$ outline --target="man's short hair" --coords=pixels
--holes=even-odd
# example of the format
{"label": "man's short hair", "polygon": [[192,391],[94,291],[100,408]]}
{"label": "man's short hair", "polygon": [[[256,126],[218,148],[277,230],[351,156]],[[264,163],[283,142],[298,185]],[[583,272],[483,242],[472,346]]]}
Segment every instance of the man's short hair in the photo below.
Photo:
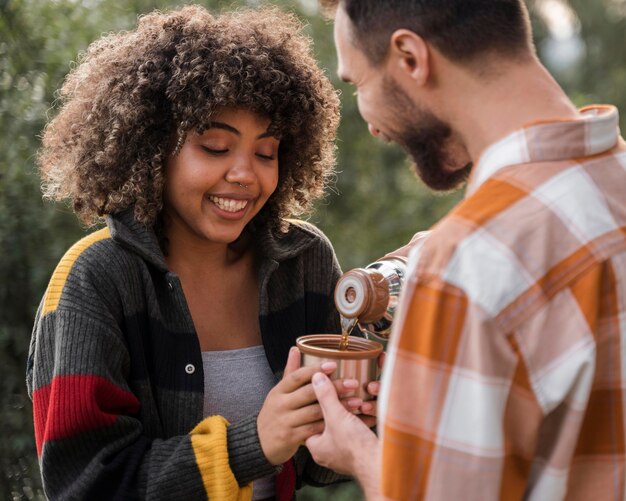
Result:
{"label": "man's short hair", "polygon": [[435,47],[447,58],[458,63],[471,63],[482,56],[489,54],[516,57],[528,55],[533,50],[528,12],[523,0],[319,0],[322,8],[331,14],[339,7],[345,10],[353,25],[353,44],[364,52],[373,65],[380,64],[387,53],[390,36],[395,30],[404,28],[413,31]]}

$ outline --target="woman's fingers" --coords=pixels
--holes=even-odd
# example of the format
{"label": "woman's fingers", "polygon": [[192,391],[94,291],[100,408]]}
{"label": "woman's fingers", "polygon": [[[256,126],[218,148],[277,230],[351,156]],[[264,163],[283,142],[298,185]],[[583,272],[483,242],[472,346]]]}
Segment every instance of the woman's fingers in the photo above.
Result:
{"label": "woman's fingers", "polygon": [[376,417],[362,414],[361,414],[357,416],[367,427],[371,428],[375,426],[377,422]]}
{"label": "woman's fingers", "polygon": [[287,361],[284,372],[283,377],[294,372],[295,371],[300,368],[300,361],[301,359],[300,352],[297,347],[291,347],[289,352]]}
{"label": "woman's fingers", "polygon": [[294,437],[300,445],[304,445],[304,442],[311,436],[319,434],[323,432],[325,428],[325,424],[322,418],[320,420],[300,426],[294,429]]}
{"label": "woman's fingers", "polygon": [[383,351],[379,356],[377,360],[377,363],[379,370],[383,370],[381,369],[383,368],[386,356],[386,352]]}
{"label": "woman's fingers", "polygon": [[374,396],[378,396],[380,392],[380,382],[378,381],[372,381],[368,383],[367,388],[367,392],[372,395]]}
{"label": "woman's fingers", "polygon": [[[291,427],[296,427],[311,423],[323,419],[321,407],[317,401],[313,403],[292,411],[289,419]],[[363,400],[356,397],[352,397],[339,400],[346,410],[353,413],[357,412],[363,404]]]}
{"label": "woman's fingers", "polygon": [[[284,396],[289,399],[288,408],[293,409],[304,407],[317,401],[314,391],[311,384],[307,384]],[[342,380],[332,380],[332,382],[338,394],[342,398],[347,398],[353,396],[359,385],[358,381],[350,379]]]}
{"label": "woman's fingers", "polygon": [[308,405],[292,411],[289,420],[292,428],[296,428],[323,420],[323,416],[321,408],[318,403],[313,403],[315,404]]}
{"label": "woman's fingers", "polygon": [[[287,372],[287,366],[283,378],[277,385],[283,393],[291,393],[305,385],[310,384],[311,380],[313,374],[320,371],[328,375],[335,371],[337,366],[335,362],[325,362],[320,365],[303,367],[298,368],[290,372]],[[289,365],[291,360],[292,352],[290,349],[288,364]]]}

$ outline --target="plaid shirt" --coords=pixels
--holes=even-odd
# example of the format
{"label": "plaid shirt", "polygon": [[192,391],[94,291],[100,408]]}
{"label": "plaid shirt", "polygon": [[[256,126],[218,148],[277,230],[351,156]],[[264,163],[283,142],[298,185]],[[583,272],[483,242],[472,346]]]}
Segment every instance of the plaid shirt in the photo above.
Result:
{"label": "plaid shirt", "polygon": [[512,499],[625,499],[626,489],[626,143],[619,137],[617,109],[607,106],[583,108],[579,119],[535,123],[511,134],[486,150],[472,173],[464,201],[442,220],[410,258],[410,268],[386,361],[380,406],[383,452],[382,494],[388,499],[479,500]]}

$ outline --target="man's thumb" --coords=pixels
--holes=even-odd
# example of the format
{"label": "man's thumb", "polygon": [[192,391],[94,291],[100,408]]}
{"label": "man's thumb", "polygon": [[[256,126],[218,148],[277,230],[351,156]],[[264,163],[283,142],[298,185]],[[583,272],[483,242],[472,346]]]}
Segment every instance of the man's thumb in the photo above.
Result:
{"label": "man's thumb", "polygon": [[325,374],[318,372],[313,375],[312,380],[313,388],[317,399],[320,404],[325,420],[328,412],[336,412],[336,406],[343,408],[339,402],[336,390],[330,379]]}
{"label": "man's thumb", "polygon": [[315,450],[315,449],[317,445],[322,439],[322,434],[317,434],[311,436],[305,440],[305,444],[307,448]]}

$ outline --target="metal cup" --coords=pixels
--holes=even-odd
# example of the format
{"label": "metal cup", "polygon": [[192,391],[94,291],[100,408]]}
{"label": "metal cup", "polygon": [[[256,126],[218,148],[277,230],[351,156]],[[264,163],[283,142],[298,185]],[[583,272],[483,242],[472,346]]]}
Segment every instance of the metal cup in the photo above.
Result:
{"label": "metal cup", "polygon": [[351,336],[346,350],[339,350],[342,335],[334,334],[313,334],[299,337],[295,342],[301,353],[301,366],[308,366],[317,365],[329,361],[337,363],[337,368],[329,377],[333,379],[356,379],[360,384],[355,396],[365,401],[373,398],[366,390],[367,384],[371,381],[377,380],[380,374],[378,359],[383,350],[383,345],[375,341]]}

